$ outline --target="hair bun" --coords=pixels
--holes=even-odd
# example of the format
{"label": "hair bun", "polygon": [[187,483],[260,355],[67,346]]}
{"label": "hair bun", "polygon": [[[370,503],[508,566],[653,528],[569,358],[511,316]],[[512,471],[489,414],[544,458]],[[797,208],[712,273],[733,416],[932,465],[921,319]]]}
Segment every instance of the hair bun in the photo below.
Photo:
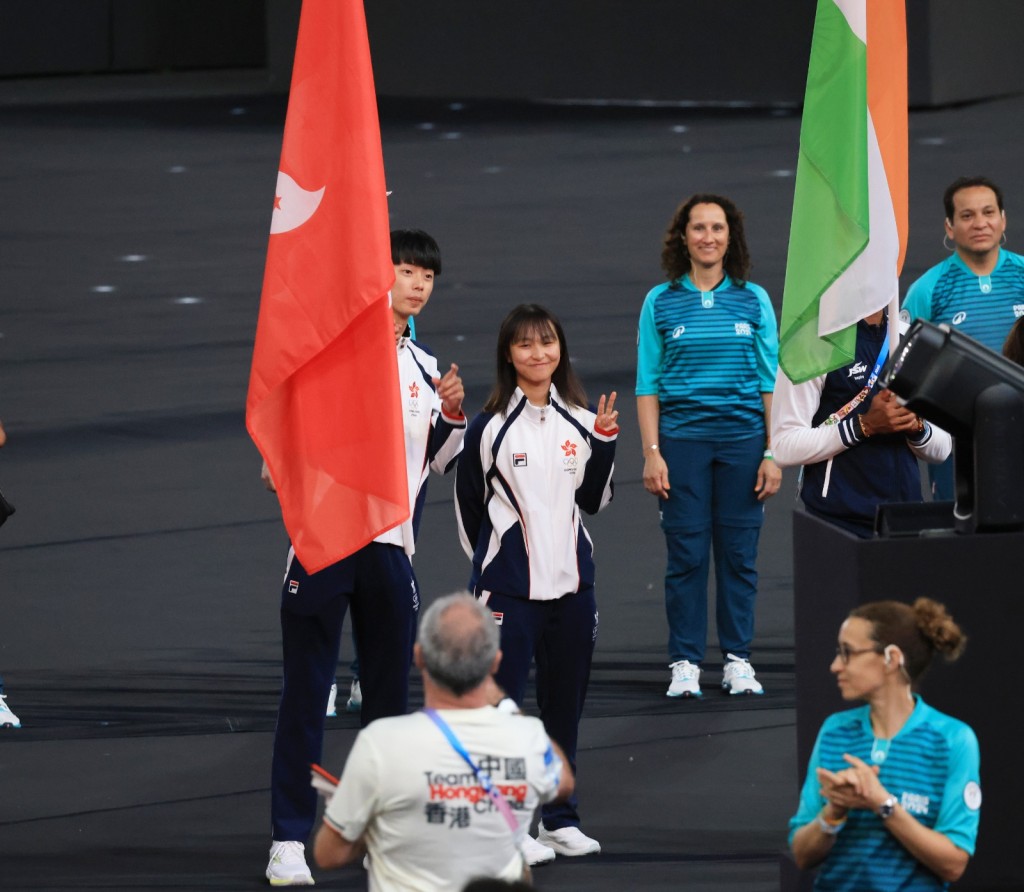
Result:
{"label": "hair bun", "polygon": [[961,655],[967,640],[966,636],[941,603],[926,597],[920,597],[913,602],[913,609],[917,625],[920,633],[931,645],[934,650],[942,654],[946,660],[953,661]]}

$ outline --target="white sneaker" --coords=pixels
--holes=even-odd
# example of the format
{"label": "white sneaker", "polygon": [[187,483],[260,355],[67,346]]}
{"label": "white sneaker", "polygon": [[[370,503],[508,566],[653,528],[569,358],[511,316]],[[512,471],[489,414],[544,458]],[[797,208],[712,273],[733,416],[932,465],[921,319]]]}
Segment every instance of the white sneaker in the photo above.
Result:
{"label": "white sneaker", "polygon": [[346,710],[350,713],[360,712],[362,701],[361,687],[359,679],[354,679],[351,684],[350,695],[346,704]]}
{"label": "white sneaker", "polygon": [[332,683],[330,690],[326,708],[326,717],[336,717],[337,713],[336,705],[337,693],[337,683]]}
{"label": "white sneaker", "polygon": [[668,697],[688,697],[698,698],[703,695],[699,685],[700,667],[688,661],[684,660],[671,663],[672,677],[670,685],[666,693]]}
{"label": "white sneaker", "polygon": [[266,872],[266,876],[271,886],[310,886],[315,884],[305,860],[304,853],[304,844],[297,841],[275,841],[272,845],[270,851],[270,858]]}
{"label": "white sneaker", "polygon": [[6,695],[0,694],[0,728],[20,728],[21,724],[20,720],[6,704]]}
{"label": "white sneaker", "polygon": [[755,678],[755,672],[749,661],[728,653],[726,660],[721,688],[732,695],[743,694],[763,695],[764,691],[763,687]]}
{"label": "white sneaker", "polygon": [[524,858],[531,867],[551,862],[555,859],[556,855],[555,851],[548,846],[541,843],[526,833],[521,849]]}
{"label": "white sneaker", "polygon": [[577,826],[567,826],[550,832],[541,824],[538,829],[537,842],[559,854],[572,857],[599,853],[601,849],[600,842],[588,837]]}

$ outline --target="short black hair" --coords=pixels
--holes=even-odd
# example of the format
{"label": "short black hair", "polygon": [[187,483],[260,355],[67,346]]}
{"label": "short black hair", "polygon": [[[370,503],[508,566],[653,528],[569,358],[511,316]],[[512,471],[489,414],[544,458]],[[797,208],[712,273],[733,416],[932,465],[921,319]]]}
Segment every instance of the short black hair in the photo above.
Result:
{"label": "short black hair", "polygon": [[1000,211],[1004,210],[1003,196],[1001,190],[994,182],[983,176],[962,176],[953,181],[944,192],[943,201],[946,219],[952,221],[955,212],[954,195],[958,192],[967,188],[982,187],[991,189],[996,197],[998,207]]}
{"label": "short black hair", "polygon": [[434,238],[422,230],[393,230],[390,234],[392,259],[393,264],[407,263],[427,269],[432,270],[436,276],[440,276],[442,270],[440,249]]}

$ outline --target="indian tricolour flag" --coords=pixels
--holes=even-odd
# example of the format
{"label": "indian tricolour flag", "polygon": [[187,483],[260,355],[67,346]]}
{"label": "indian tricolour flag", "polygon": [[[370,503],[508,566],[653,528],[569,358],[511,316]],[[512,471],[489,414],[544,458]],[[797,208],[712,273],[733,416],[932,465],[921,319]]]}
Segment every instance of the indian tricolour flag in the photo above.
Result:
{"label": "indian tricolour flag", "polygon": [[896,320],[898,304],[898,278],[904,258],[907,234],[907,84],[905,3],[901,0],[818,0],[804,103],[780,333],[780,366],[796,384],[853,361],[857,321],[890,305],[890,318]]}

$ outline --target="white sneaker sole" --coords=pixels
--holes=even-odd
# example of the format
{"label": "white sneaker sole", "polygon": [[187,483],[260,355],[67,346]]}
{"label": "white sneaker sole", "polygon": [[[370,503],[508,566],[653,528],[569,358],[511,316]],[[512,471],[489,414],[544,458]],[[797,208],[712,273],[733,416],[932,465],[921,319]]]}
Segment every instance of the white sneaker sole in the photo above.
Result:
{"label": "white sneaker sole", "polygon": [[550,863],[554,861],[556,857],[556,852],[545,844],[541,844],[547,849],[548,852],[534,855],[525,855],[527,862],[530,867],[538,866]]}
{"label": "white sneaker sole", "polygon": [[276,887],[301,886],[310,886],[315,885],[315,881],[311,878],[307,879],[300,878],[296,879],[273,877],[268,877],[269,885]]}
{"label": "white sneaker sole", "polygon": [[759,696],[764,694],[764,689],[756,690],[749,689],[745,690],[735,690],[728,686],[723,686],[722,690],[732,696],[741,696],[745,695],[750,696]]}
{"label": "white sneaker sole", "polygon": [[576,857],[594,854],[599,854],[601,850],[600,844],[595,842],[595,845],[581,850],[575,850],[562,846],[550,839],[546,839],[541,843],[550,848],[556,853],[568,857]]}

